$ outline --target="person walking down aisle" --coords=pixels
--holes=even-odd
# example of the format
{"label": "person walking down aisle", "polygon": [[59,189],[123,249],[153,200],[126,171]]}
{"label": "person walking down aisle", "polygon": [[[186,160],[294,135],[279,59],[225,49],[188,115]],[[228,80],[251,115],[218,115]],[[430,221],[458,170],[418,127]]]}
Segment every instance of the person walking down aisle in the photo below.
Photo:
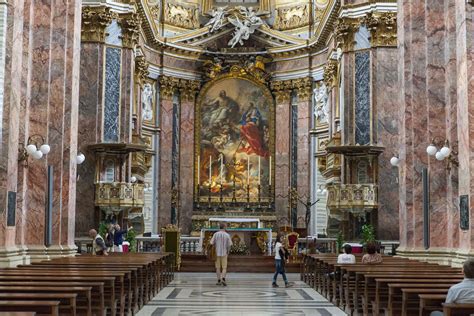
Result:
{"label": "person walking down aisle", "polygon": [[279,235],[276,239],[275,248],[274,246],[275,252],[275,266],[276,270],[274,275],[273,278],[272,286],[275,287],[279,287],[276,282],[277,280],[278,274],[281,274],[285,283],[285,287],[291,287],[292,285],[288,282],[285,271],[285,263],[289,256],[289,252],[288,251],[283,245],[281,242],[281,236]]}
{"label": "person walking down aisle", "polygon": [[215,285],[221,285],[226,286],[226,277],[228,256],[232,243],[230,235],[225,231],[226,227],[226,223],[220,223],[220,230],[214,234],[210,241],[211,245],[215,248],[216,254],[216,259],[215,264],[217,277],[218,281]]}

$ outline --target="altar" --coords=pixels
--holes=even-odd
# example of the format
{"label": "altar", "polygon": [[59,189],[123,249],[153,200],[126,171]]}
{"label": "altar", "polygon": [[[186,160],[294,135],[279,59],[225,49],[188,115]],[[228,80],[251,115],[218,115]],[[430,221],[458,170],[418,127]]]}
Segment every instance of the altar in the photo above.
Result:
{"label": "altar", "polygon": [[[271,255],[272,247],[272,228],[229,228],[225,230],[231,235],[232,245],[230,252],[231,255],[247,255],[254,254]],[[202,245],[203,252],[206,252],[213,234],[220,229],[217,227],[212,228],[204,228],[201,230],[200,241],[200,245]]]}

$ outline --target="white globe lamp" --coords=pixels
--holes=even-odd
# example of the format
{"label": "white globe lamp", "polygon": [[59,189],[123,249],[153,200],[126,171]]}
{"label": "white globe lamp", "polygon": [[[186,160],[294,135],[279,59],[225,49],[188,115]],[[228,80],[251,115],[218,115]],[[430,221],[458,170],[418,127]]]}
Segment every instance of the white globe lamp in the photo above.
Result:
{"label": "white globe lamp", "polygon": [[49,153],[51,149],[49,145],[48,144],[44,144],[40,146],[40,151],[45,155]]}
{"label": "white globe lamp", "polygon": [[133,175],[130,179],[131,183],[135,183],[137,180],[138,179],[134,176]]}
{"label": "white globe lamp", "polygon": [[390,159],[390,161],[391,165],[395,167],[399,165],[400,161],[400,159],[398,157],[394,156]]}
{"label": "white globe lamp", "polygon": [[451,151],[451,149],[446,145],[444,145],[441,149],[440,151],[441,153],[444,157],[448,157],[450,155]]}
{"label": "white globe lamp", "polygon": [[436,155],[437,151],[437,149],[435,145],[431,144],[427,147],[426,151],[428,155],[432,156]]}
{"label": "white globe lamp", "polygon": [[441,153],[443,152],[439,151],[435,154],[435,158],[439,161],[441,161],[446,157]]}
{"label": "white globe lamp", "polygon": [[32,154],[33,158],[38,160],[42,158],[43,157],[43,153],[39,150],[36,151]]}
{"label": "white globe lamp", "polygon": [[83,153],[79,153],[81,154],[77,155],[76,159],[76,163],[78,164],[82,164],[85,160],[85,155]]}
{"label": "white globe lamp", "polygon": [[30,144],[26,146],[26,151],[29,155],[33,155],[37,150],[37,149],[36,145],[32,144]]}

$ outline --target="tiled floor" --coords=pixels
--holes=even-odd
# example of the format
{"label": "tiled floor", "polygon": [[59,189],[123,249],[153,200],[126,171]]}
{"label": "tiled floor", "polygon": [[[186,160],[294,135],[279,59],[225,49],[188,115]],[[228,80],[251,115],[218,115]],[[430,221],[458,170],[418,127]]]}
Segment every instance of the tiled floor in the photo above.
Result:
{"label": "tiled floor", "polygon": [[[215,274],[207,273],[178,273],[172,283],[164,289],[137,314],[137,316],[153,315],[162,316],[180,315],[184,316],[193,315],[205,315],[214,316],[218,315],[233,316],[271,316],[284,315],[295,316],[318,315],[347,315],[329,302],[318,293],[299,280],[299,274],[288,274],[289,280],[295,283],[292,288],[271,288],[271,274],[264,274],[231,273],[227,277],[228,287],[217,286]],[[284,285],[280,275],[279,277],[280,285]]]}

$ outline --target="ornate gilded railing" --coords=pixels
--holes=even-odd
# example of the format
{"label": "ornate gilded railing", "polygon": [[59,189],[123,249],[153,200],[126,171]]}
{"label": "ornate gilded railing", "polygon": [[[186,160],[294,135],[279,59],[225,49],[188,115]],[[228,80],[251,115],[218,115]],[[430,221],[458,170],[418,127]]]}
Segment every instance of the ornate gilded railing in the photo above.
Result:
{"label": "ornate gilded railing", "polygon": [[101,207],[122,208],[143,207],[144,203],[144,184],[138,183],[133,183],[115,182],[113,183],[96,183],[95,198],[95,205]]}
{"label": "ornate gilded railing", "polygon": [[327,186],[328,193],[327,202],[327,207],[331,210],[343,210],[355,213],[369,211],[378,207],[378,186],[374,184],[331,184]]}

